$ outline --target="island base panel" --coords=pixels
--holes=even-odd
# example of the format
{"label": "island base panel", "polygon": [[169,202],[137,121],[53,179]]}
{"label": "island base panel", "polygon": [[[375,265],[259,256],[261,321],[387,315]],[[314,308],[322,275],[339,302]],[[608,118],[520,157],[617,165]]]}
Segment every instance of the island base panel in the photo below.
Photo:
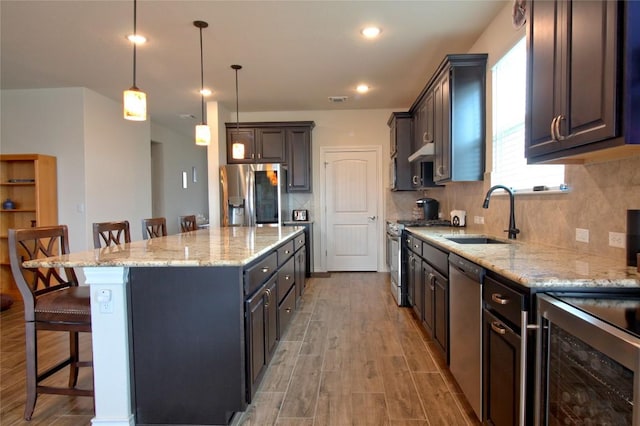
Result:
{"label": "island base panel", "polygon": [[180,424],[229,424],[234,413],[246,409],[243,294],[242,289],[242,269],[234,267],[207,268],[203,267],[172,267],[150,268],[131,268],[129,292],[131,350],[134,411],[137,425]]}

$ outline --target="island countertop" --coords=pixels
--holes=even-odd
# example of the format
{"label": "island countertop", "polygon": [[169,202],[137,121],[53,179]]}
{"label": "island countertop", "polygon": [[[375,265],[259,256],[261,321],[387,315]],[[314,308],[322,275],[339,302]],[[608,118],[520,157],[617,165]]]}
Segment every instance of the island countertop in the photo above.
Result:
{"label": "island countertop", "polygon": [[578,252],[574,250],[559,248],[487,235],[486,236],[506,242],[503,244],[461,244],[446,239],[451,237],[477,236],[481,234],[466,232],[465,228],[423,227],[409,227],[408,231],[433,245],[451,253],[455,253],[481,266],[526,287],[543,289],[570,288],[629,288],[640,289],[640,276],[635,267],[628,267],[624,257],[618,260]]}
{"label": "island countertop", "polygon": [[114,246],[24,262],[25,267],[106,267],[114,266],[137,267],[194,266],[243,266],[274,249],[283,242],[304,231],[303,227],[280,226],[282,227],[214,227]]}

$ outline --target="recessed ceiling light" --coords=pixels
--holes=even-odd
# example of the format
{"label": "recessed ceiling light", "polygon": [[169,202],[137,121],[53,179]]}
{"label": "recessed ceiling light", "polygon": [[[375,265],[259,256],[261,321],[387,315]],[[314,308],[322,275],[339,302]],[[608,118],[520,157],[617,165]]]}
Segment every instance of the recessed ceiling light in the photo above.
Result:
{"label": "recessed ceiling light", "polygon": [[134,43],[137,45],[143,44],[147,41],[146,37],[143,36],[139,34],[130,34],[132,35],[128,35],[127,38],[130,42]]}
{"label": "recessed ceiling light", "polygon": [[198,92],[200,93],[204,96],[210,96],[212,93],[213,92],[209,89],[205,88]]}
{"label": "recessed ceiling light", "polygon": [[373,27],[367,27],[361,30],[361,33],[367,38],[374,38],[376,37],[381,33],[381,29],[379,27],[375,27],[371,26]]}
{"label": "recessed ceiling light", "polygon": [[369,86],[365,84],[359,84],[356,89],[358,93],[367,93],[369,89]]}

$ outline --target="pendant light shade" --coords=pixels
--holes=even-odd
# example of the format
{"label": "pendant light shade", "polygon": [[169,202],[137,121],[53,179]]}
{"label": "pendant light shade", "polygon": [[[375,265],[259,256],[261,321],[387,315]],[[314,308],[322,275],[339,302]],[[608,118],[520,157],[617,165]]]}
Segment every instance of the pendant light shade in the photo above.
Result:
{"label": "pendant light shade", "polygon": [[[124,107],[123,111],[125,119],[133,121],[145,121],[147,117],[146,98],[146,94],[136,86],[136,42],[133,42],[133,82],[132,87],[124,91],[123,98],[123,103]],[[134,0],[134,7],[133,16],[134,20],[133,31],[133,37],[137,36],[137,0]]]}
{"label": "pendant light shade", "polygon": [[242,69],[242,65],[231,65],[231,68],[235,70],[236,97],[236,130],[235,139],[232,145],[232,159],[245,159],[245,148],[244,144],[238,140],[239,136],[239,112],[238,79],[238,70]]}
{"label": "pendant light shade", "polygon": [[199,29],[200,37],[200,61],[201,83],[200,93],[201,95],[201,124],[197,125],[195,131],[195,139],[196,145],[205,146],[209,146],[211,139],[211,134],[210,129],[206,122],[204,95],[204,85],[203,78],[204,74],[203,67],[203,52],[202,29],[208,27],[208,23],[204,21],[194,21],[193,25]]}
{"label": "pendant light shade", "polygon": [[203,146],[209,146],[211,139],[211,134],[209,126],[206,124],[200,124],[196,125],[195,132],[195,139],[196,145]]}

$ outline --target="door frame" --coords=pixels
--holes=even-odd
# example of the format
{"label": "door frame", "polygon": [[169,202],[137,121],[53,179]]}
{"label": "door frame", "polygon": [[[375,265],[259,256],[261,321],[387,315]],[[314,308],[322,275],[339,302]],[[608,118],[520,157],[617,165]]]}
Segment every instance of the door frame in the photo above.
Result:
{"label": "door frame", "polygon": [[320,181],[319,202],[316,204],[319,208],[316,214],[321,215],[321,229],[324,230],[321,234],[320,243],[320,270],[327,273],[327,232],[326,195],[326,163],[327,155],[331,153],[356,152],[374,152],[379,166],[376,175],[376,184],[378,197],[377,202],[376,239],[378,247],[378,252],[376,262],[376,272],[384,271],[384,255],[385,251],[383,247],[385,234],[383,220],[384,210],[384,195],[383,170],[385,169],[382,164],[382,147],[378,145],[364,145],[362,146],[324,146],[320,147]]}

